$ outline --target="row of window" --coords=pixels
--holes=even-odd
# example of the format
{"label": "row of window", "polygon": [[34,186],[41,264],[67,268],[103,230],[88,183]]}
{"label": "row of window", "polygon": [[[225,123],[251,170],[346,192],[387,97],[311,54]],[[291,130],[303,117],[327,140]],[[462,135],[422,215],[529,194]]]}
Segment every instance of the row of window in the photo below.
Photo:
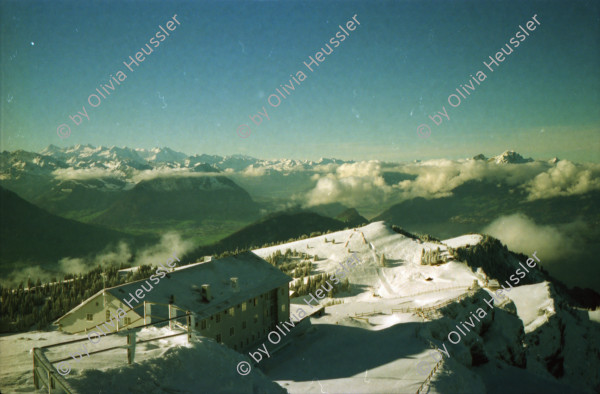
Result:
{"label": "row of window", "polygon": [[[127,325],[131,324],[131,318],[129,317],[125,317],[124,316],[123,321],[121,324]],[[86,320],[89,321],[93,321],[93,314],[89,313],[87,314],[86,315]],[[106,312],[106,321],[111,321],[110,312],[108,309]]]}
{"label": "row of window", "polygon": [[[207,328],[207,319],[203,319],[200,323],[200,327],[202,330]],[[255,314],[254,317],[254,323],[257,323],[258,321],[258,314]],[[242,328],[245,329],[247,325],[246,322],[247,321],[242,321]],[[216,322],[219,323],[220,321],[220,316],[217,314]],[[198,322],[196,322],[196,327],[198,327]]]}
{"label": "row of window", "polygon": [[[235,315],[235,309],[236,308],[232,307],[224,311],[224,314],[228,314],[234,317]],[[236,307],[244,312],[247,310],[247,302],[243,302]],[[257,306],[258,302],[258,297],[253,298],[250,302],[253,306]],[[201,329],[206,329],[207,325],[206,319],[201,321]],[[86,314],[86,321],[93,321],[93,314]],[[127,325],[131,323],[131,319],[128,317],[124,317],[124,324]],[[109,310],[106,310],[106,321],[110,321],[111,319]],[[220,313],[217,313],[215,319],[218,324],[221,320]],[[270,294],[268,293],[264,295],[260,295],[260,299],[264,297],[268,299],[270,298]],[[254,323],[258,323],[258,316],[256,313],[254,316]],[[269,311],[267,308],[265,311],[265,316],[269,316]],[[242,323],[242,328],[246,328],[246,323],[244,320]],[[282,312],[285,312],[285,305],[281,305]],[[283,296],[283,287],[280,291]],[[209,318],[212,320],[212,316]],[[98,302],[95,303],[98,305]],[[196,325],[197,328],[197,322]]]}
{"label": "row of window", "polygon": [[[203,319],[201,322],[201,329],[206,329],[207,327],[207,319]],[[221,319],[220,313],[217,313],[215,316],[216,323],[220,323]],[[254,323],[258,323],[258,314],[254,314]],[[281,311],[285,313],[286,307],[284,303],[282,306],[281,304]],[[270,314],[269,309],[265,309],[264,311],[264,315],[267,316]],[[242,328],[246,328],[246,321],[242,321]],[[233,317],[234,316],[231,310],[234,308],[230,308],[230,310],[229,315],[230,313]],[[211,315],[210,319],[214,318]],[[198,323],[196,323],[196,328],[198,325]],[[225,314],[227,314],[226,311]]]}
{"label": "row of window", "polygon": [[[223,314],[232,316],[233,318],[235,315],[235,307],[232,307],[222,312],[224,313]],[[241,309],[244,313],[247,309],[247,303],[245,302],[241,302],[243,303],[237,305],[237,309]],[[250,303],[254,305],[252,306],[257,306],[258,302],[258,297],[253,298],[255,299],[250,300]],[[220,313],[215,314],[216,323],[218,323],[221,321],[221,317]],[[201,328],[206,328],[205,322],[203,322],[203,327]],[[257,315],[255,315],[255,323],[257,320]],[[213,318],[211,315],[210,319],[212,320]],[[262,299],[262,294],[261,297]]]}
{"label": "row of window", "polygon": [[[257,334],[252,334],[252,343],[260,337],[260,332],[255,333]],[[222,336],[221,334],[217,334],[215,339],[218,343],[222,343]],[[245,345],[249,345],[250,341],[250,337],[248,336],[245,341]],[[243,348],[244,344],[244,340],[239,343],[239,349]],[[230,336],[234,336],[234,328],[230,328]],[[238,345],[237,344],[233,344],[234,351],[238,349]],[[269,329],[265,328],[263,330],[263,335],[267,333]]]}

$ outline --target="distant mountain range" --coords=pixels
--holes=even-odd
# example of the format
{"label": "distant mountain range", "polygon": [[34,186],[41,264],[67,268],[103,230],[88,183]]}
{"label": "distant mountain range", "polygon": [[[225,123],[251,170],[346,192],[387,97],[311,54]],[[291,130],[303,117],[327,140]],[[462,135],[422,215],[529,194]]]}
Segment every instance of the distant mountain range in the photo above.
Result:
{"label": "distant mountain range", "polygon": [[[317,165],[340,164],[347,162],[342,160],[323,158],[317,161],[285,159],[275,160],[263,160],[244,155],[221,156],[217,155],[198,154],[191,156],[166,148],[141,149],[95,146],[85,144],[66,148],[61,148],[51,145],[41,151],[39,156],[47,156],[63,162],[74,168],[100,168],[125,170],[129,168],[142,169],[148,169],[160,167],[177,168],[193,168],[200,164],[208,164],[220,170],[232,169],[238,171],[242,170],[251,165],[258,165],[281,170],[294,168],[301,166],[306,169]],[[15,151],[19,152],[28,153],[23,151]]]}
{"label": "distant mountain range", "polygon": [[[266,184],[246,182],[246,186],[259,190],[272,189],[271,181],[275,181],[279,186],[290,190],[300,190],[305,187],[308,177],[303,175],[302,186],[298,189],[294,177],[285,177],[283,173],[296,169],[310,170],[319,166],[347,163],[336,159],[321,159],[317,161],[284,159],[278,160],[262,160],[243,155],[222,156],[201,154],[191,156],[165,148],[155,148],[151,150],[83,145],[65,148],[50,145],[39,153],[26,152],[22,150],[0,153],[0,185],[17,193],[23,198],[57,215],[80,220],[89,221],[106,211],[97,221],[104,223],[111,222],[105,218],[112,211],[120,209],[112,205],[127,206],[132,197],[142,192],[137,186],[145,180],[159,177],[186,176],[199,177],[216,173],[222,173],[218,181],[196,182],[214,188],[221,184],[239,192],[246,192],[223,178],[232,172],[257,170],[266,173],[273,172],[276,178],[269,178]],[[161,185],[171,191],[175,187],[190,183],[178,181],[158,181],[147,185],[153,185],[153,192],[157,191],[157,186]],[[257,206],[252,202],[248,212],[243,212],[242,216],[253,216]],[[234,201],[248,205],[247,196]],[[182,195],[182,202],[189,204]]]}

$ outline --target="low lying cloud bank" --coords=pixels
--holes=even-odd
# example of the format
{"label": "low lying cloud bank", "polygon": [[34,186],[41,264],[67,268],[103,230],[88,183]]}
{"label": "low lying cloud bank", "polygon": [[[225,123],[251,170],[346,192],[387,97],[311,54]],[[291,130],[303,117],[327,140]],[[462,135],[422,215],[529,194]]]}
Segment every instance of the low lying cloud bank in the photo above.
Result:
{"label": "low lying cloud bank", "polygon": [[[542,251],[544,255],[553,260],[570,257],[576,250],[576,241],[571,233],[559,230],[556,226],[546,225],[538,225],[531,219],[521,213],[500,217],[483,229],[483,232],[492,236],[498,239],[503,243],[512,251],[519,252],[530,256],[535,250]],[[575,223],[579,227],[584,227],[583,223]]]}
{"label": "low lying cloud bank", "polygon": [[126,174],[121,171],[117,171],[104,168],[84,168],[80,169],[72,168],[61,168],[53,171],[52,174],[56,180],[64,181],[65,180],[87,180],[107,178],[125,178]]}
{"label": "low lying cloud bank", "polygon": [[596,164],[590,164],[582,165],[574,164],[568,161],[559,161],[557,165],[538,175],[525,186],[529,192],[529,200],[541,199],[559,196],[567,196],[585,193],[594,190],[600,190],[600,165]]}
{"label": "low lying cloud bank", "polygon": [[182,239],[179,234],[172,232],[168,232],[162,236],[160,242],[142,250],[139,250],[134,254],[127,243],[121,241],[117,246],[110,247],[94,256],[89,258],[63,258],[58,262],[58,266],[51,271],[45,268],[38,266],[29,267],[11,272],[6,279],[1,281],[4,284],[17,284],[22,280],[26,281],[30,277],[35,279],[39,278],[43,281],[49,281],[52,277],[67,274],[82,274],[87,272],[91,269],[98,266],[104,267],[126,263],[132,266],[147,265],[155,265],[165,261],[176,252],[177,257],[181,257],[195,248],[193,242]]}
{"label": "low lying cloud bank", "polygon": [[392,197],[395,192],[392,186],[387,185],[382,175],[381,167],[381,163],[372,161],[347,164],[341,164],[333,174],[316,174],[312,177],[317,182],[315,188],[307,193],[307,204],[309,206],[334,202],[339,202],[351,206],[355,206],[367,204],[380,204],[386,202]]}
{"label": "low lying cloud bank", "polygon": [[[454,189],[471,180],[483,180],[503,183],[526,191],[528,200],[532,200],[581,194],[600,189],[600,164],[577,164],[567,161],[552,163],[541,161],[518,164],[499,164],[482,160],[460,160],[456,161],[441,159],[417,163],[393,164],[376,161],[361,162],[340,165],[332,174],[315,174],[316,186],[305,195],[306,206],[335,202],[341,202],[351,206],[363,206],[369,204],[377,204],[396,203],[417,197],[431,199],[450,196]],[[383,173],[395,173],[417,176],[416,178],[389,184],[384,181]]]}
{"label": "low lying cloud bank", "polygon": [[597,242],[600,231],[593,226],[578,221],[558,226],[536,224],[533,220],[522,214],[515,214],[499,217],[481,231],[498,239],[507,246],[509,250],[529,255],[536,251],[544,266],[552,276],[558,279],[570,287],[575,286],[593,289],[600,293],[600,286],[596,280],[600,275],[600,267],[597,257],[600,252],[600,246]]}

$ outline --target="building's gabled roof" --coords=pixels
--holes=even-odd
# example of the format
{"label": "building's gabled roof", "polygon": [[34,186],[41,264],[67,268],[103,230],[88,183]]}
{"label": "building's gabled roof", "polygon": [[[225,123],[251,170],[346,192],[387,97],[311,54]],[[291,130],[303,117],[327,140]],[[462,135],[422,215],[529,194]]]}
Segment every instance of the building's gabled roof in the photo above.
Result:
{"label": "building's gabled roof", "polygon": [[[130,301],[131,297],[129,293],[135,296],[135,291],[141,288],[142,283],[147,288],[146,280],[153,288],[148,292],[143,291],[144,299],[139,299],[140,303],[147,301],[168,304],[171,296],[174,295],[174,305],[202,316],[208,316],[290,282],[291,278],[252,252],[245,252],[237,255],[202,263],[198,263],[187,266],[176,267],[174,271],[170,272],[156,284],[147,279],[140,280],[105,289],[106,292],[122,301],[126,300],[131,303],[133,307],[140,305]],[[102,289],[63,316],[56,320],[55,324],[67,316],[75,312],[104,291]],[[202,284],[209,284],[212,298],[208,303],[202,301],[201,290]],[[231,281],[233,277],[237,278],[237,290],[232,286]],[[137,310],[138,315],[144,311]],[[125,305],[125,310],[130,309]]]}
{"label": "building's gabled roof", "polygon": [[140,266],[136,266],[134,267],[119,269],[118,272],[121,273],[127,273],[131,272],[134,273],[140,270]]}
{"label": "building's gabled roof", "polygon": [[83,301],[78,305],[74,308],[69,311],[64,315],[55,320],[52,324],[59,324],[61,320],[70,315],[74,313],[78,310],[82,308],[84,306],[91,300],[102,294],[104,290],[101,290],[91,296],[87,299]]}
{"label": "building's gabled roof", "polygon": [[[146,279],[117,286],[106,290],[116,298],[130,302],[133,306],[140,305],[132,303],[130,293],[135,296],[135,291],[141,288],[142,283],[147,289],[149,284],[153,286],[151,290],[143,293],[144,298],[138,302],[148,301],[158,303],[168,304],[172,294],[174,298],[173,304],[181,308],[203,316],[212,314],[235,305],[273,289],[289,283],[292,279],[253,253],[248,251],[237,255],[198,264],[194,264],[189,267],[183,266],[169,273],[156,284]],[[208,302],[203,302],[201,293],[201,289],[204,284],[210,285],[210,292],[212,299]],[[233,287],[231,281],[233,277],[237,278],[237,288]]]}

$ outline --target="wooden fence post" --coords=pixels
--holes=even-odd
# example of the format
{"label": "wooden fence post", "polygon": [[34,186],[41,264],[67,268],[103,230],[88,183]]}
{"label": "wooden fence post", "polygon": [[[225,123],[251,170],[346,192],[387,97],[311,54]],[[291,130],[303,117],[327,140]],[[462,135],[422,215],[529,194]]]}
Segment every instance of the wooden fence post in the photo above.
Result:
{"label": "wooden fence post", "polygon": [[[172,304],[169,304],[168,307],[168,315],[169,319],[171,319],[176,316],[176,311],[173,307],[172,309]],[[169,320],[169,329],[173,329],[175,320]]]}
{"label": "wooden fence post", "polygon": [[135,355],[136,335],[136,331],[127,334],[127,356],[128,364],[132,364],[134,361]]}
{"label": "wooden fence post", "polygon": [[144,307],[143,305],[144,313],[144,325],[152,323],[151,322],[151,303],[144,301]]}
{"label": "wooden fence post", "polygon": [[55,388],[55,387],[52,375],[50,370],[47,371],[48,385],[48,393],[51,393],[53,388]]}
{"label": "wooden fence post", "polygon": [[37,369],[36,356],[35,352],[36,348],[35,347],[32,349],[33,357],[33,379],[34,387],[35,389],[39,389],[39,382],[37,374]]}
{"label": "wooden fence post", "polygon": [[192,339],[192,334],[194,323],[194,316],[190,314],[190,315],[187,316],[187,333],[188,343],[190,343]]}

